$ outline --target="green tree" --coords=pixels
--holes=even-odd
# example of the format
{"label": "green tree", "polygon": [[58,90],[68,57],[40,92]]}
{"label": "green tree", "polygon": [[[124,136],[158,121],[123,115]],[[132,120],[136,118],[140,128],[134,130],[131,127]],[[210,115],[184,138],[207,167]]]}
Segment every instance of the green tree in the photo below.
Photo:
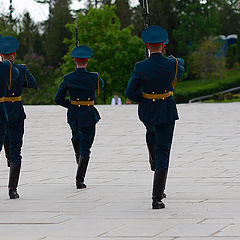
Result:
{"label": "green tree", "polygon": [[[235,33],[240,30],[240,13],[239,9],[237,9],[236,5],[232,4],[228,1],[223,1],[222,7],[219,12],[219,19],[222,24],[221,30],[221,34],[226,35],[226,36],[231,34]],[[240,2],[239,0],[238,2]]]}
{"label": "green tree", "polygon": [[47,57],[48,63],[56,67],[62,62],[62,57],[66,54],[67,50],[67,46],[63,44],[63,40],[71,35],[69,31],[67,31],[65,25],[72,22],[72,18],[69,7],[70,3],[70,0],[55,0],[54,5],[52,11],[52,15],[49,21],[49,30],[47,33],[46,37]]}
{"label": "green tree", "polygon": [[238,35],[237,48],[237,60],[240,64],[240,31],[239,29]]}
{"label": "green tree", "polygon": [[[178,19],[177,0],[151,0],[150,2],[149,0],[150,21],[150,25],[159,25],[166,29],[168,32],[169,37],[170,41],[167,50],[169,54],[175,54],[176,52],[176,44],[175,40],[173,36],[173,30],[178,28]],[[135,34],[139,36],[141,36],[141,34],[144,28],[143,19],[142,12],[143,14],[142,3],[143,5],[143,0],[139,0],[140,4],[132,9],[133,14],[132,19],[135,28],[134,33]]]}
{"label": "green tree", "polygon": [[17,36],[17,34],[15,30],[14,30],[12,25],[9,22],[9,21],[8,17],[7,17],[3,15],[1,16],[0,17],[0,34],[3,36],[11,35],[12,36]]}
{"label": "green tree", "polygon": [[128,0],[117,0],[115,1],[116,9],[116,13],[120,20],[121,26],[123,29],[131,24],[131,12],[129,2]]}
{"label": "green tree", "polygon": [[43,54],[43,50],[42,37],[39,32],[39,28],[33,21],[30,16],[29,12],[25,12],[20,22],[19,32],[18,37],[19,42],[20,40],[20,46],[18,51],[18,55],[22,60],[26,54],[35,52],[41,55]]}
{"label": "green tree", "polygon": [[132,9],[132,22],[134,26],[133,33],[133,34],[138,36],[140,37],[144,27],[143,11],[142,6],[142,0],[140,0],[140,4],[133,8]]}
{"label": "green tree", "polygon": [[72,22],[72,17],[69,6],[72,0],[34,0],[41,4],[49,4],[49,17],[45,24],[44,35],[45,39],[45,43],[46,49],[45,48],[46,57],[48,64],[52,65],[55,67],[59,66],[62,61],[62,58],[67,51],[67,46],[63,45],[63,39],[70,37],[70,32],[66,30],[65,25]]}
{"label": "green tree", "polygon": [[218,1],[212,0],[210,4],[208,1],[204,4],[199,1],[193,1],[193,3],[187,4],[185,10],[180,14],[179,19],[179,24],[178,29],[174,29],[174,36],[177,42],[178,51],[181,55],[186,56],[194,50],[198,44],[204,37],[215,36],[220,33],[220,27],[221,27],[218,16]]}
{"label": "green tree", "polygon": [[206,40],[201,41],[197,48],[195,52],[190,55],[189,60],[190,64],[189,69],[189,71],[191,71],[198,77],[205,77],[203,78],[208,79],[211,81],[212,74],[214,73],[221,68],[221,61],[216,59],[216,55],[218,51],[218,46],[216,42],[212,40],[204,39]]}
{"label": "green tree", "polygon": [[[79,38],[80,44],[89,46],[93,52],[93,57],[89,60],[88,71],[95,71],[99,72],[105,83],[104,91],[100,94],[99,102],[106,103],[115,91],[116,91],[123,95],[132,70],[135,62],[142,59],[144,55],[144,46],[141,40],[137,37],[131,35],[132,26],[125,28],[121,30],[120,25],[120,21],[116,15],[114,7],[103,6],[97,9],[90,9],[86,15],[82,14],[79,14],[77,19]],[[72,38],[66,41],[65,41],[69,46],[69,52],[64,56],[65,63],[61,66],[63,74],[73,71],[75,66],[74,62],[70,55],[70,53],[75,46],[74,26],[71,24],[67,26],[73,34]]]}
{"label": "green tree", "polygon": [[232,44],[234,45],[230,45],[227,51],[226,62],[226,63],[227,68],[231,68],[230,69],[234,67],[236,64],[238,60],[238,57],[237,44]]}
{"label": "green tree", "polygon": [[240,1],[238,0],[226,0],[226,3],[230,5],[233,10],[237,13],[240,14]]}

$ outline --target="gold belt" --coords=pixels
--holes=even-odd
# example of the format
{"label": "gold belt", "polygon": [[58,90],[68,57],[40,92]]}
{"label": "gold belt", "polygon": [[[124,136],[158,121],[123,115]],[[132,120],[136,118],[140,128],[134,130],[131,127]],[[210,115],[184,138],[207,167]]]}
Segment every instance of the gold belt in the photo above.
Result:
{"label": "gold belt", "polygon": [[4,97],[1,97],[0,99],[0,103],[3,103],[4,101]]}
{"label": "gold belt", "polygon": [[71,100],[71,104],[74,105],[79,105],[77,106],[83,105],[87,106],[94,105],[94,101],[75,101]]}
{"label": "gold belt", "polygon": [[171,91],[161,94],[153,94],[155,93],[151,94],[147,93],[143,93],[143,97],[147,99],[151,99],[151,100],[155,101],[155,99],[160,99],[164,100],[164,99],[169,97],[172,96],[173,96],[173,91]]}
{"label": "gold belt", "polygon": [[17,96],[19,97],[4,97],[4,102],[17,102],[22,100],[21,97],[22,96]]}

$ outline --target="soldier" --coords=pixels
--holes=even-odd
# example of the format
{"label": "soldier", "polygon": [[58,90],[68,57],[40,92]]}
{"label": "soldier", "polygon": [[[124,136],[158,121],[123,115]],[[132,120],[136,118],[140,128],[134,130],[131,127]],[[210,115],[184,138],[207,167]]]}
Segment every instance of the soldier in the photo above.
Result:
{"label": "soldier", "polygon": [[[6,132],[6,126],[8,118],[7,113],[7,112],[4,101],[4,96],[6,93],[6,89],[10,86],[8,85],[12,83],[10,82],[18,78],[19,74],[18,69],[15,68],[10,62],[6,61],[0,61],[0,152],[1,152]],[[2,44],[2,38],[0,34],[0,48]]]}
{"label": "soldier", "polygon": [[16,52],[19,46],[19,41],[15,38],[10,36],[2,38],[0,49],[0,53],[3,60],[8,62],[11,66],[17,68],[20,76],[16,79],[12,79],[9,84],[6,93],[4,97],[4,101],[6,106],[8,116],[7,129],[7,136],[4,143],[6,154],[8,158],[8,165],[10,165],[9,186],[8,184],[9,191],[9,195],[10,199],[14,199],[19,198],[19,194],[17,193],[17,189],[19,178],[22,158],[21,154],[21,150],[23,142],[24,126],[24,121],[26,117],[23,106],[21,96],[23,87],[34,88],[36,84],[36,81],[32,74],[29,71],[27,65],[14,64],[14,60],[16,56]]}
{"label": "soldier", "polygon": [[152,198],[152,208],[157,209],[166,208],[162,201],[163,200],[169,164],[169,159],[175,123],[178,118],[177,110],[173,95],[173,90],[176,80],[182,77],[184,70],[183,64],[184,64],[183,58],[180,62],[173,56],[166,58],[162,55],[165,49],[165,45],[168,41],[168,35],[166,31],[159,26],[149,26],[142,34],[142,39],[146,44],[146,46],[150,52],[150,58],[142,61],[135,64],[132,75],[128,84],[126,92],[127,98],[139,104],[138,112],[140,121],[141,120],[146,128],[146,141],[150,152],[151,168],[154,172],[154,176]]}
{"label": "soldier", "polygon": [[[68,116],[68,123],[72,131],[72,144],[75,152],[76,160],[78,165],[76,177],[76,185],[77,189],[87,188],[85,187],[84,180],[89,160],[90,153],[90,149],[94,140],[95,134],[95,125],[100,120],[100,116],[97,110],[94,106],[95,94],[95,90],[99,91],[105,85],[98,73],[93,73],[86,70],[89,58],[92,57],[92,50],[86,46],[81,45],[75,48],[71,53],[72,56],[76,65],[75,71],[64,76],[64,79],[59,88],[55,98],[56,103],[68,109],[67,118]],[[65,98],[68,90],[71,100]]]}

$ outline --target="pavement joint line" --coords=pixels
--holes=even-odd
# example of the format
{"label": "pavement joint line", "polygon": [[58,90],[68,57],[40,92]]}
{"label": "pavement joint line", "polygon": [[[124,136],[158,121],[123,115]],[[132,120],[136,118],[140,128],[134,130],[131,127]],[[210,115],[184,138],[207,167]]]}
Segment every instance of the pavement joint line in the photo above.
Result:
{"label": "pavement joint line", "polygon": [[[149,169],[147,149],[145,145],[144,126],[137,120],[137,105],[119,107],[113,114],[111,106],[98,106],[102,119],[97,126],[98,130],[92,152],[92,159],[86,180],[88,187],[85,191],[78,192],[75,188],[75,175],[76,167],[75,158],[70,141],[71,133],[66,121],[66,110],[58,106],[25,106],[29,117],[26,123],[24,145],[23,150],[24,162],[19,187],[20,199],[15,201],[9,201],[7,194],[8,170],[3,153],[0,157],[0,222],[13,224],[0,225],[0,238],[13,239],[14,233],[11,229],[22,230],[22,239],[26,235],[26,240],[55,239],[73,240],[116,239],[129,239],[200,240],[227,239],[240,240],[240,227],[239,206],[240,194],[238,190],[240,185],[239,160],[240,150],[237,143],[240,136],[235,133],[240,131],[240,119],[239,110],[240,104],[204,104],[194,105],[183,104],[178,105],[181,121],[177,121],[167,187],[168,198],[164,202],[168,205],[164,211],[153,212],[151,208],[151,193],[153,173]],[[164,233],[159,232],[167,229],[169,231]],[[145,237],[140,235],[148,235],[153,237]],[[103,237],[96,237],[103,233]],[[121,237],[125,235],[130,237]]]}
{"label": "pavement joint line", "polygon": [[221,232],[225,229],[232,225],[233,225],[235,224],[230,224],[220,229],[214,233],[209,236],[215,237],[213,236]]}

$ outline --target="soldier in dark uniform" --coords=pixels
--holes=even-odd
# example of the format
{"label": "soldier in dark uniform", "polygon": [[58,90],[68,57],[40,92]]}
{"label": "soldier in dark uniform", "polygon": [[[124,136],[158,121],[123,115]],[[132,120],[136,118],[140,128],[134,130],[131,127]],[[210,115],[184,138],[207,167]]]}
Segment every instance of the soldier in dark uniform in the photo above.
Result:
{"label": "soldier in dark uniform", "polygon": [[10,165],[9,189],[9,195],[10,199],[20,198],[17,192],[18,181],[20,173],[22,157],[21,154],[21,150],[23,142],[24,126],[24,121],[26,117],[23,106],[21,96],[23,87],[34,88],[36,84],[36,81],[32,74],[29,71],[27,65],[14,64],[14,60],[16,56],[16,52],[19,46],[19,43],[17,39],[13,37],[3,37],[1,43],[0,52],[2,59],[8,61],[11,66],[17,68],[20,76],[16,79],[12,79],[8,86],[6,93],[4,97],[4,101],[6,106],[8,116],[7,129],[7,135],[5,139],[4,144],[5,149],[8,160],[8,165]]}
{"label": "soldier in dark uniform", "polygon": [[176,80],[182,77],[184,70],[183,66],[184,62],[183,59],[178,59],[172,56],[167,58],[162,55],[165,49],[165,44],[168,40],[168,34],[164,29],[158,26],[151,26],[142,32],[142,38],[150,52],[150,58],[137,63],[136,63],[131,77],[127,87],[126,94],[127,98],[139,104],[138,112],[140,121],[141,120],[146,128],[146,140],[148,148],[149,147],[151,168],[154,172],[153,190],[152,197],[152,208],[155,209],[166,208],[162,201],[164,194],[169,164],[169,159],[173,135],[175,122],[178,118],[178,114],[173,95],[173,90]]}
{"label": "soldier in dark uniform", "polygon": [[[6,128],[8,117],[6,107],[4,101],[4,95],[5,97],[7,87],[9,87],[9,84],[17,79],[19,75],[18,69],[15,68],[10,62],[6,61],[0,61],[0,152],[1,152],[5,136],[6,132]],[[2,44],[2,38],[0,34],[0,48]]]}
{"label": "soldier in dark uniform", "polygon": [[[64,79],[60,86],[55,98],[56,103],[68,109],[67,117],[68,119],[68,123],[72,131],[72,142],[76,157],[76,161],[78,165],[76,177],[76,185],[77,189],[87,188],[85,187],[84,180],[89,160],[90,153],[90,149],[93,143],[95,135],[95,125],[100,120],[100,116],[97,110],[94,106],[95,95],[95,91],[98,91],[104,87],[104,83],[98,73],[88,72],[86,69],[88,63],[88,59],[93,56],[90,48],[82,45],[77,47],[72,51],[71,55],[74,59],[76,66],[75,71],[64,76]],[[65,99],[68,91],[71,99]]]}

